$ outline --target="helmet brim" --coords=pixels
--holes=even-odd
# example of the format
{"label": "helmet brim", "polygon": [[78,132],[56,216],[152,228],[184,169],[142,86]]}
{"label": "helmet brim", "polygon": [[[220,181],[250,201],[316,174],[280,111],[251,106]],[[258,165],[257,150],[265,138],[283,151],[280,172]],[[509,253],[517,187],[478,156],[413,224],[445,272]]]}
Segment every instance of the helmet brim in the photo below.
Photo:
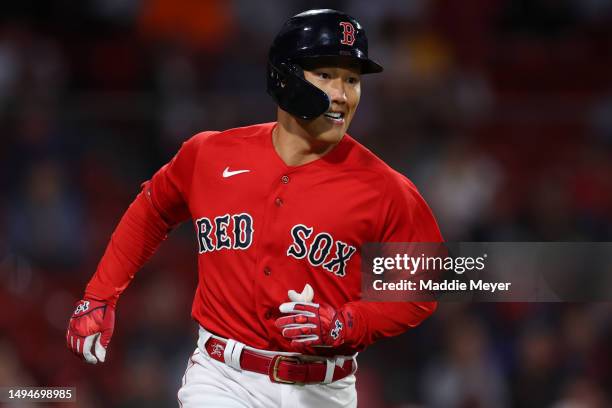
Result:
{"label": "helmet brim", "polygon": [[362,60],[362,74],[379,73],[383,71],[384,69],[381,65],[374,61],[370,59],[365,59],[367,60]]}
{"label": "helmet brim", "polygon": [[381,73],[384,69],[381,65],[369,58],[361,58],[350,55],[345,56],[333,55],[314,55],[312,56],[306,56],[295,59],[295,63],[299,65],[304,69],[309,70],[317,67],[328,66],[352,66],[359,67],[361,74]]}

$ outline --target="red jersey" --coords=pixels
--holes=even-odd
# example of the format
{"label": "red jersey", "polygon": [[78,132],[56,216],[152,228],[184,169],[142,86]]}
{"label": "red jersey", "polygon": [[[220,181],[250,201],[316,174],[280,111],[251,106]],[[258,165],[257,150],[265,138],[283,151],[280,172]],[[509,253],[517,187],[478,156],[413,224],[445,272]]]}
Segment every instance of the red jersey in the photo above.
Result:
{"label": "red jersey", "polygon": [[[185,142],[175,157],[153,176],[145,191],[156,214],[169,226],[192,218],[198,245],[199,282],[193,303],[192,316],[201,325],[217,335],[234,339],[256,348],[272,350],[288,350],[289,342],[273,324],[280,315],[278,306],[288,300],[287,291],[293,289],[299,292],[308,282],[314,290],[314,302],[325,302],[337,308],[349,302],[360,315],[361,328],[359,345],[343,353],[360,350],[379,338],[396,335],[421,322],[435,309],[435,303],[361,302],[361,245],[367,242],[440,242],[442,238],[433,215],[413,184],[348,135],[323,157],[300,166],[287,166],[277,154],[272,141],[274,122],[218,132],[202,132]],[[85,295],[99,298],[116,299],[136,271],[116,271],[119,267],[108,250],[88,287]],[[133,264],[143,264],[140,259]]]}

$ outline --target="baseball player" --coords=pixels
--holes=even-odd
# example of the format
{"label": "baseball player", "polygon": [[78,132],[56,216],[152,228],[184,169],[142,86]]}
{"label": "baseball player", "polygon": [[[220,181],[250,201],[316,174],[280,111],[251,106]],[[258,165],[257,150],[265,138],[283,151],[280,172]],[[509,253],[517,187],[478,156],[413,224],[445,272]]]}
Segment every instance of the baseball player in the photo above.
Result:
{"label": "baseball player", "polygon": [[368,44],[364,29],[354,18],[334,10],[309,10],[287,20],[270,48],[266,90],[278,104],[277,121],[234,129],[202,132],[185,142],[173,159],[142,185],[142,189],[120,221],[97,268],[71,318],[67,332],[68,348],[89,363],[104,362],[113,331],[117,300],[137,272],[176,225],[191,218],[198,245],[199,282],[193,302],[192,316],[199,326],[198,346],[190,359],[177,397],[181,407],[308,407],[357,406],[355,384],[356,354],[380,338],[399,335],[427,318],[436,309],[436,302],[366,302],[361,300],[360,247],[367,242],[440,242],[442,238],[432,213],[412,183],[391,168],[346,133],[360,100],[360,80],[366,74],[382,72],[383,68],[368,57]]}

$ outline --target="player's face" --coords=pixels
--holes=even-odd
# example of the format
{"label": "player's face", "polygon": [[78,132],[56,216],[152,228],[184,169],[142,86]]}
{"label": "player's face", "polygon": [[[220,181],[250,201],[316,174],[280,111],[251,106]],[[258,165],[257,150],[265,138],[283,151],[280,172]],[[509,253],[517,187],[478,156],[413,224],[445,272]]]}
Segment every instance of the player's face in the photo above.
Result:
{"label": "player's face", "polygon": [[361,91],[360,82],[360,71],[359,67],[347,65],[348,66],[316,67],[304,71],[305,79],[324,91],[329,97],[331,104],[329,111],[313,120],[303,122],[303,126],[320,141],[331,143],[337,143],[346,132],[353,117],[360,100]]}

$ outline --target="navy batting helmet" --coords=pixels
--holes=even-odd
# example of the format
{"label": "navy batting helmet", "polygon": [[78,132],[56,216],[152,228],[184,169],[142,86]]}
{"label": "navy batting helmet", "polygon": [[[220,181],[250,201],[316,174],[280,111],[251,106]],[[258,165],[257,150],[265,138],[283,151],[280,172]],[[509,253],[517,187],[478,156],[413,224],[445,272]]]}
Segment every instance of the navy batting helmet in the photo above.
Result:
{"label": "navy batting helmet", "polygon": [[376,73],[383,71],[383,67],[368,58],[368,41],[364,30],[357,20],[347,14],[331,9],[308,10],[291,18],[285,23],[274,40],[269,53],[267,84],[267,91],[282,109],[297,117],[304,119],[313,119],[329,110],[330,100],[326,93],[304,79],[303,67],[314,60],[319,61],[330,61],[334,63],[344,60],[357,63],[361,69],[361,74]]}

